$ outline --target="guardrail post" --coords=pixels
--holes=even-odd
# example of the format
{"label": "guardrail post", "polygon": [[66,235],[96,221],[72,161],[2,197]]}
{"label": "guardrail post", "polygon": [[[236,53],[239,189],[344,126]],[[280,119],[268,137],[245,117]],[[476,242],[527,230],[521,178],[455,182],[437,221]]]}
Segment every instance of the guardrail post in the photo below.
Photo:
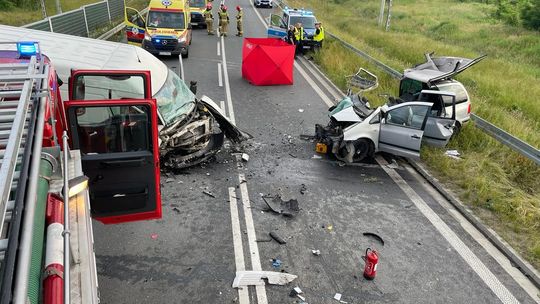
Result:
{"label": "guardrail post", "polygon": [[52,17],[49,17],[48,20],[51,33],[52,32],[54,32],[52,22]]}
{"label": "guardrail post", "polygon": [[85,24],[87,35],[87,37],[90,37],[90,32],[89,30],[87,17],[86,12],[86,5],[80,8],[82,9],[84,18]]}
{"label": "guardrail post", "polygon": [[109,21],[112,21],[110,9],[109,1],[107,0],[103,2],[106,2],[107,6],[107,10],[109,19]]}

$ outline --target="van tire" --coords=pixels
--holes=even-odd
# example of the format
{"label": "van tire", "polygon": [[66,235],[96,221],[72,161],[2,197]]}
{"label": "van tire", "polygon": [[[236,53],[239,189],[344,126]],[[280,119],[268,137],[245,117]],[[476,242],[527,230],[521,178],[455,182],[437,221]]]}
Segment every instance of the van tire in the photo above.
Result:
{"label": "van tire", "polygon": [[182,54],[182,58],[188,58],[189,56],[189,49],[188,49],[185,54]]}

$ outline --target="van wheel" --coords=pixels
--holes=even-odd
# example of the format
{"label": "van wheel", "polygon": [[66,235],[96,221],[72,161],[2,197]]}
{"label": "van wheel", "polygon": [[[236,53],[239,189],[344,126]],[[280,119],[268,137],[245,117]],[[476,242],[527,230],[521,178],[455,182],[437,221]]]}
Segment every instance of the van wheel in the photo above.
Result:
{"label": "van wheel", "polygon": [[187,50],[185,54],[182,54],[182,58],[188,58],[189,56],[189,50]]}

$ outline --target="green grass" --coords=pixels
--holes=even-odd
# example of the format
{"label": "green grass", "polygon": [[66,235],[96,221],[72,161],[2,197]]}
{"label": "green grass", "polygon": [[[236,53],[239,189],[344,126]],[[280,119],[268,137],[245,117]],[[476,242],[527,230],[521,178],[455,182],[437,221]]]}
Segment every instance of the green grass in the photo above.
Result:
{"label": "green grass", "polygon": [[[457,77],[468,88],[475,113],[536,147],[540,146],[540,46],[540,34],[533,32],[506,25],[490,17],[495,6],[476,3],[464,3],[452,0],[408,0],[394,1],[391,29],[388,33],[376,26],[380,2],[376,0],[362,1],[342,0],[340,5],[331,0],[288,0],[289,6],[312,8],[326,29],[399,71],[423,61],[423,53],[434,51],[440,55],[474,57],[480,54],[488,54],[488,58]],[[462,130],[449,144],[448,149],[457,149],[463,154],[462,160],[455,160],[444,156],[444,149],[423,148],[422,157],[432,171],[452,189],[479,216],[536,267],[540,270],[540,167],[531,161],[497,142],[469,123]],[[398,82],[335,42],[327,41],[324,50],[315,56],[316,61],[336,84],[345,89],[344,76],[354,73],[359,66],[366,67],[377,74],[380,80],[380,88],[366,95],[375,104],[382,104],[385,100],[377,94],[388,93],[397,94]]]}

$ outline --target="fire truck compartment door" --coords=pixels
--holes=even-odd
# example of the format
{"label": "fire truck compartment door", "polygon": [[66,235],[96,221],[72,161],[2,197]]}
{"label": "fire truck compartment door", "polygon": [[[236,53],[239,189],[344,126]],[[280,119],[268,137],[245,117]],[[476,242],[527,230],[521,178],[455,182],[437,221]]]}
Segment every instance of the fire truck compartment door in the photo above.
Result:
{"label": "fire truck compartment door", "polygon": [[89,179],[90,204],[93,217],[106,224],[161,218],[160,176],[157,122],[157,108],[155,99],[123,99],[119,100],[74,100],[66,102],[66,107],[72,148],[81,150],[83,172]]}

